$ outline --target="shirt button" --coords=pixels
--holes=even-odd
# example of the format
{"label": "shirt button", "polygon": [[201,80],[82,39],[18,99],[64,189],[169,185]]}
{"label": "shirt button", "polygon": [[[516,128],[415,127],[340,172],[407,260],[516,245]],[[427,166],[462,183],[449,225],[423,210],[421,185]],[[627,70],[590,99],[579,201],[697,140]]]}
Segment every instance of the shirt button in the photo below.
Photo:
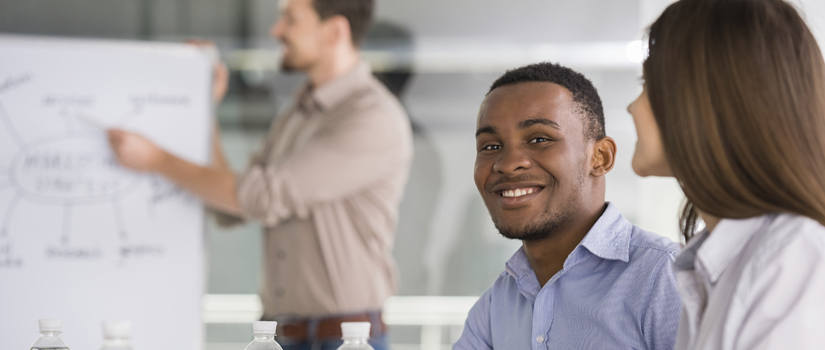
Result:
{"label": "shirt button", "polygon": [[276,257],[279,259],[284,259],[286,255],[285,251],[281,250],[278,250],[276,253]]}
{"label": "shirt button", "polygon": [[543,343],[545,341],[545,337],[542,335],[540,335],[536,337],[536,342],[541,343]]}
{"label": "shirt button", "polygon": [[275,295],[278,297],[283,297],[285,294],[285,290],[281,288],[279,288],[275,290]]}

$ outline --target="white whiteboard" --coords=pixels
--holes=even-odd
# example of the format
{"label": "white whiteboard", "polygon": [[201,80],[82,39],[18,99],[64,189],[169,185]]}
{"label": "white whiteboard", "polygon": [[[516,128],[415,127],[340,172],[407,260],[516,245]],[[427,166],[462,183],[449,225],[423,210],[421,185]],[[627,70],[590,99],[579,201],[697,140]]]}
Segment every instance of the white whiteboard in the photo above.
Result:
{"label": "white whiteboard", "polygon": [[97,349],[102,343],[101,320],[131,320],[133,344],[137,349],[202,349],[201,299],[204,283],[203,244],[203,214],[200,202],[160,177],[131,172],[119,166],[108,148],[104,126],[114,126],[139,132],[181,157],[203,164],[209,159],[210,113],[210,62],[206,55],[187,45],[61,39],[0,35],[0,349],[28,349],[38,336],[37,319],[54,317],[64,322],[64,340],[72,350]]}

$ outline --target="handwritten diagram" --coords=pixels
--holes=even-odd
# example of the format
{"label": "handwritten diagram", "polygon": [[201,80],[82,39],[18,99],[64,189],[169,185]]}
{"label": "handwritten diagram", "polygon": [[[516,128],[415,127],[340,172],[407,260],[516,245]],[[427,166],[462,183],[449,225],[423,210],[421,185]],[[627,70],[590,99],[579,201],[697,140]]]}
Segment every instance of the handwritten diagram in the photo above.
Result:
{"label": "handwritten diagram", "polygon": [[69,39],[0,35],[0,132],[0,281],[4,281],[0,293],[0,350],[29,347],[30,337],[1,336],[31,333],[31,326],[44,317],[62,319],[67,328],[64,340],[75,348],[98,348],[97,338],[83,336],[98,329],[102,319],[129,319],[134,324],[133,345],[137,348],[202,348],[202,324],[200,316],[204,266],[204,213],[202,204],[170,182],[156,175],[129,171],[118,164],[108,145],[106,129],[115,127],[139,133],[180,157],[203,165],[209,160],[211,63],[204,54],[191,46],[176,44]]}
{"label": "handwritten diagram", "polygon": [[[14,152],[8,152],[4,164],[0,165],[0,191],[11,192],[6,206],[0,213],[0,268],[20,268],[28,259],[15,249],[15,237],[27,234],[10,229],[20,204],[27,203],[31,206],[58,208],[56,216],[45,218],[58,224],[55,239],[44,248],[43,257],[50,260],[98,260],[107,255],[116,256],[120,264],[132,259],[164,255],[163,244],[136,241],[123,212],[123,203],[136,187],[148,188],[139,199],[152,208],[166,201],[191,200],[186,194],[163,179],[134,173],[121,167],[109,150],[105,137],[105,127],[128,128],[140,122],[141,117],[159,107],[185,110],[190,104],[187,96],[152,93],[130,93],[124,100],[122,112],[107,125],[98,113],[99,98],[90,94],[62,94],[46,93],[29,100],[30,105],[15,110],[33,111],[54,129],[50,133],[30,136],[27,129],[18,126],[19,120],[28,116],[14,116],[6,106],[15,102],[4,102],[3,95],[12,95],[38,83],[33,74],[25,73],[7,77],[0,82],[0,125]],[[115,224],[107,231],[118,238],[116,245],[107,251],[98,245],[83,245],[72,238],[80,234],[73,229],[74,213],[82,207],[95,205],[101,217],[110,217]]]}

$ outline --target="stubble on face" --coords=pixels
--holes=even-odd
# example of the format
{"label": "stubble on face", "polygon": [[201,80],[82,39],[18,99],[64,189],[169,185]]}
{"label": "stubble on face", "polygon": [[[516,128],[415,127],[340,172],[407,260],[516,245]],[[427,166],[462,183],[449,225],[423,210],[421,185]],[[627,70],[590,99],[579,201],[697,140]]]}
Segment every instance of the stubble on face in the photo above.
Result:
{"label": "stubble on face", "polygon": [[283,58],[281,62],[280,69],[282,72],[289,73],[293,73],[299,70],[286,58]]}
{"label": "stubble on face", "polygon": [[295,57],[296,53],[292,51],[294,50],[287,39],[281,39],[281,45],[286,49],[281,61],[280,67],[282,72],[291,73],[301,71],[303,71],[302,67],[295,62],[296,61]]}
{"label": "stubble on face", "polygon": [[[504,237],[526,241],[541,240],[568,229],[579,216],[584,207],[585,190],[590,167],[589,142],[586,135],[583,117],[579,112],[570,92],[557,84],[541,82],[527,82],[500,87],[488,94],[480,109],[476,135],[478,153],[476,158],[475,181],[496,227]],[[518,188],[533,189],[527,194],[509,194],[508,198],[524,197],[520,199],[504,199],[504,188]]]}
{"label": "stubble on face", "polygon": [[[574,192],[567,195],[569,205],[564,205],[563,207],[555,209],[551,208],[552,203],[547,202],[541,215],[535,219],[518,226],[514,225],[506,225],[496,216],[492,217],[495,227],[503,237],[510,239],[516,239],[524,241],[537,241],[545,239],[553,235],[568,224],[572,220],[577,209],[575,205],[578,201],[574,199],[579,197],[585,180],[585,174],[580,172],[577,176],[576,181],[577,183]],[[553,178],[553,186],[549,187],[555,187],[557,180]]]}

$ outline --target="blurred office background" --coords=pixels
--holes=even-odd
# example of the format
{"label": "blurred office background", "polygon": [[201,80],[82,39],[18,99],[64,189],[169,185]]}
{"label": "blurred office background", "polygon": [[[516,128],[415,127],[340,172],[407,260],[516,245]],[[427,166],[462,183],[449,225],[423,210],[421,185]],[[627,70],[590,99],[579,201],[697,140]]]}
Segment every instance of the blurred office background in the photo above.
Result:
{"label": "blurred office background", "polygon": [[[678,241],[677,220],[682,195],[674,180],[637,177],[629,166],[636,138],[633,123],[625,108],[641,90],[640,81],[644,28],[669,4],[670,0],[532,0],[514,1],[468,0],[434,1],[377,0],[376,22],[363,48],[365,59],[371,62],[375,73],[399,95],[414,125],[416,153],[397,232],[395,255],[400,272],[400,291],[385,309],[394,349],[433,349],[451,344],[460,334],[465,311],[503,270],[504,263],[521,244],[499,237],[472,182],[475,116],[481,99],[492,81],[508,68],[539,61],[555,61],[579,70],[592,80],[603,98],[608,134],[617,140],[618,156],[615,169],[608,175],[607,199],[617,205],[628,219],[646,229]],[[304,77],[279,73],[278,43],[267,34],[278,15],[277,0],[0,0],[0,32],[98,38],[168,41],[202,38],[215,41],[232,74],[228,96],[217,111],[223,145],[235,169],[242,170],[250,154],[257,148],[273,117],[287,106]],[[256,293],[259,279],[261,255],[259,226],[252,224],[232,229],[221,229],[210,220],[206,239],[208,286],[204,304],[207,350],[239,349],[250,339],[249,323],[258,316]],[[822,39],[825,27],[825,0],[796,0],[817,35]]]}

